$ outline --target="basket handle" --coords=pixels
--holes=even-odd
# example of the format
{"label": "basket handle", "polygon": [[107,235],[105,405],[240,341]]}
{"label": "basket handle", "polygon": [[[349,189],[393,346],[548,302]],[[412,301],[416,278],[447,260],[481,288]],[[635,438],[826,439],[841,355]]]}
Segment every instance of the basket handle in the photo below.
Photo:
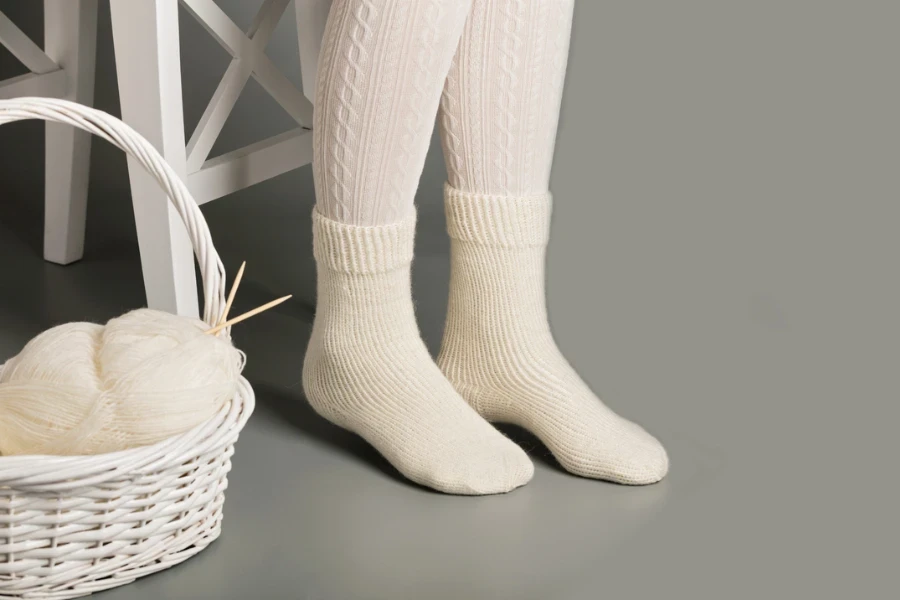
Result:
{"label": "basket handle", "polygon": [[204,321],[211,326],[215,326],[225,305],[225,273],[222,263],[214,246],[208,226],[197,204],[183,181],[150,143],[132,128],[112,115],[74,102],[59,99],[35,97],[24,97],[0,101],[0,125],[21,120],[35,119],[72,125],[105,139],[134,158],[158,181],[177,211],[186,227],[200,268],[204,295]]}

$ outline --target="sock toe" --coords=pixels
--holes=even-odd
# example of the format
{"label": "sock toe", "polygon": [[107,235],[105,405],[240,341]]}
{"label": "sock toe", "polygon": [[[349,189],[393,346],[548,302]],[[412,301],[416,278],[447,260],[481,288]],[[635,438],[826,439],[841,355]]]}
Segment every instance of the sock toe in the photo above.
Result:
{"label": "sock toe", "polygon": [[530,462],[526,463],[515,461],[503,460],[497,464],[477,465],[458,477],[450,479],[424,481],[424,485],[445,493],[459,495],[485,495],[504,494],[512,491],[524,485],[530,481],[533,475],[533,467]]}
{"label": "sock toe", "polygon": [[506,440],[507,443],[497,448],[491,448],[485,460],[474,461],[462,480],[451,486],[456,489],[456,493],[478,495],[500,494],[507,493],[526,484],[532,479],[534,471],[533,463],[522,449],[511,441]]}
{"label": "sock toe", "polygon": [[660,442],[650,434],[638,426],[639,433],[629,444],[629,448],[618,455],[620,459],[610,479],[619,483],[630,485],[646,485],[655,483],[664,478],[668,471],[669,463],[667,452]]}
{"label": "sock toe", "polygon": [[525,452],[517,445],[512,442],[508,442],[510,447],[503,455],[503,460],[506,476],[506,491],[511,491],[526,484],[533,478],[534,472],[534,466],[532,462]]}

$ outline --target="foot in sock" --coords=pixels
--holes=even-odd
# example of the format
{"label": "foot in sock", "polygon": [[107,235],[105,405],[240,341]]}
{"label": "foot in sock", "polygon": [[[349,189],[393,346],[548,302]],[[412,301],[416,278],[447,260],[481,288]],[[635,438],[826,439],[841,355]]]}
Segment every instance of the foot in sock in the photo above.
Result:
{"label": "foot in sock", "polygon": [[663,478],[668,470],[668,457],[662,445],[641,427],[622,418],[603,404],[581,379],[558,350],[547,321],[544,284],[544,256],[549,230],[551,194],[531,197],[500,197],[464,193],[446,186],[446,211],[451,243],[451,281],[447,320],[438,365],[456,389],[471,406],[489,421],[514,423],[533,432],[544,442],[563,467],[574,474],[628,484],[651,484]]}
{"label": "foot in sock", "polygon": [[407,478],[442,492],[475,495],[507,492],[530,481],[534,466],[522,450],[478,415],[458,394],[436,366],[420,336],[415,319],[410,286],[410,265],[413,249],[414,217],[393,225],[367,227],[341,224],[314,212],[314,251],[318,266],[318,293],[317,312],[304,366],[303,382],[307,397],[314,409],[328,420],[363,437]]}

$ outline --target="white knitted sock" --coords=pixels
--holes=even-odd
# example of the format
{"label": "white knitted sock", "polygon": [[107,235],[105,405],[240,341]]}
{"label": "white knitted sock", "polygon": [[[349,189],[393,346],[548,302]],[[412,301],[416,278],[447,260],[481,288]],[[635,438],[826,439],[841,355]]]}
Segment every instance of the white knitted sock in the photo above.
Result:
{"label": "white knitted sock", "polygon": [[592,393],[559,351],[553,339],[547,319],[544,284],[544,264],[551,209],[550,193],[528,197],[490,196],[464,193],[446,186],[446,212],[451,244],[451,279],[447,321],[438,364],[458,392],[487,420],[517,424],[533,432],[544,442],[564,468],[578,475],[629,484],[648,484],[660,480],[668,470],[668,457],[658,441],[638,426],[616,415]]}
{"label": "white knitted sock", "polygon": [[382,226],[359,226],[340,224],[314,211],[314,252],[318,266],[318,303],[314,325],[304,365],[303,382],[308,399],[317,412],[334,423],[363,437],[409,479],[440,491],[459,494],[490,494],[507,492],[530,481],[534,468],[525,453],[478,415],[455,391],[431,358],[417,328],[411,296],[410,275],[415,221],[414,214],[400,223]]}

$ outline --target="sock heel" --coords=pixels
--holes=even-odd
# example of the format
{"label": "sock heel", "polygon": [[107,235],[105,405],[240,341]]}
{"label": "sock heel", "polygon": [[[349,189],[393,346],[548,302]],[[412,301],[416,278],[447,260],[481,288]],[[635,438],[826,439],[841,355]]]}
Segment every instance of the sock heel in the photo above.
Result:
{"label": "sock heel", "polygon": [[326,354],[320,347],[320,345],[311,343],[307,350],[307,354],[304,362],[301,380],[305,396],[310,405],[318,415],[330,421],[343,429],[353,430],[342,413],[337,409],[339,401],[333,397],[329,392],[328,384],[322,381],[322,375],[329,372],[328,360],[324,358]]}

